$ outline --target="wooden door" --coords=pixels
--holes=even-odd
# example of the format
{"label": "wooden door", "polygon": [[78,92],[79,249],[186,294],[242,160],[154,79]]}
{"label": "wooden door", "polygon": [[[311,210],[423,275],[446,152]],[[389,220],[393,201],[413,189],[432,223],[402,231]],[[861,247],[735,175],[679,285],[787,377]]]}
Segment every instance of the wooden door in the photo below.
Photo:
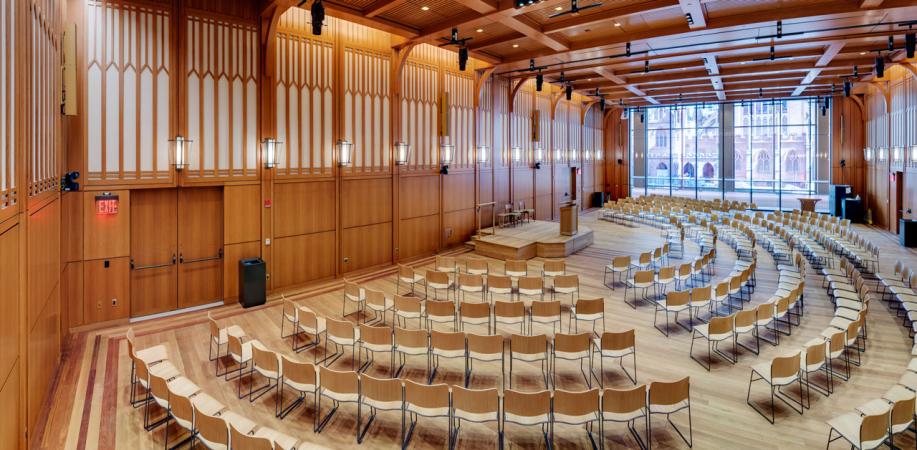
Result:
{"label": "wooden door", "polygon": [[895,174],[895,200],[894,209],[895,213],[894,224],[894,230],[896,234],[900,231],[898,228],[900,219],[903,219],[903,208],[904,186],[904,173],[898,170]]}
{"label": "wooden door", "polygon": [[178,304],[176,287],[177,271],[177,191],[173,189],[138,189],[131,193],[131,243],[130,276],[131,288],[130,317],[137,317],[176,309]]}
{"label": "wooden door", "polygon": [[184,308],[216,302],[222,300],[223,248],[223,195],[221,187],[208,187],[204,188],[183,188],[178,191],[178,308]]}

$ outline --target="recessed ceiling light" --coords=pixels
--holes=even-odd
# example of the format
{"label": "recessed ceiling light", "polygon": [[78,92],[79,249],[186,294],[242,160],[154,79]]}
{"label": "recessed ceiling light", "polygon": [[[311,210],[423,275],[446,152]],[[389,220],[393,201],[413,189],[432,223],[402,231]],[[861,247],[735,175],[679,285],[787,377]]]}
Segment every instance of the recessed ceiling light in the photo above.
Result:
{"label": "recessed ceiling light", "polygon": [[618,22],[615,22],[614,25],[615,27],[619,27],[622,25]]}
{"label": "recessed ceiling light", "polygon": [[553,9],[556,11],[562,11],[564,7],[558,6]]}
{"label": "recessed ceiling light", "polygon": [[746,64],[746,61],[742,61],[741,63],[742,65]]}
{"label": "recessed ceiling light", "polygon": [[519,44],[513,44],[512,47],[514,48],[518,48],[519,46]]}
{"label": "recessed ceiling light", "polygon": [[421,10],[425,11],[429,11],[427,10],[431,9],[427,6],[423,6],[422,5]]}
{"label": "recessed ceiling light", "polygon": [[476,32],[480,33],[484,31],[482,28],[478,28],[477,30],[476,28]]}
{"label": "recessed ceiling light", "polygon": [[588,78],[587,81],[590,82],[594,80],[592,78]]}
{"label": "recessed ceiling light", "polygon": [[858,54],[863,55],[867,54],[865,53],[867,52],[861,52]]}

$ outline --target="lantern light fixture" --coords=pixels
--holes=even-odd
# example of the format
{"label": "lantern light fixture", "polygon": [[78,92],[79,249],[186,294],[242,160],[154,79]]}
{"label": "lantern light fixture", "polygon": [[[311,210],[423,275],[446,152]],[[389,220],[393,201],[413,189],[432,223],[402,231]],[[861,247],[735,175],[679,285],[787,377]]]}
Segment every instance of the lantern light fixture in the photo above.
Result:
{"label": "lantern light fixture", "polygon": [[477,162],[480,164],[485,164],[487,163],[489,147],[482,145],[477,148]]}
{"label": "lantern light fixture", "polygon": [[336,147],[338,154],[338,165],[342,167],[348,167],[352,164],[353,144],[346,140],[338,140],[336,143]]}
{"label": "lantern light fixture", "polygon": [[568,160],[572,162],[576,161],[578,159],[577,156],[577,150],[574,148],[568,150]]}
{"label": "lantern light fixture", "polygon": [[410,145],[404,142],[397,142],[394,144],[395,154],[395,161],[394,161],[396,165],[406,165],[410,157],[411,147]]}
{"label": "lantern light fixture", "polygon": [[868,147],[864,148],[864,158],[867,162],[871,161],[872,157],[872,148]]}
{"label": "lantern light fixture", "polygon": [[514,163],[518,163],[521,161],[522,157],[522,152],[520,147],[516,146],[514,146],[511,150],[511,154],[512,160]]}
{"label": "lantern light fixture", "polygon": [[912,163],[917,163],[917,145],[913,145],[915,146],[911,146],[910,151],[911,159]]}
{"label": "lantern light fixture", "polygon": [[454,145],[450,144],[442,144],[440,150],[440,156],[441,168],[440,173],[444,175],[448,175],[448,166],[452,163],[454,155]]}
{"label": "lantern light fixture", "polygon": [[897,146],[894,146],[892,150],[893,160],[896,162],[901,162],[902,158],[902,151],[901,147]]}
{"label": "lantern light fixture", "polygon": [[597,161],[601,161],[603,157],[603,151],[599,149],[596,149],[595,152],[595,158],[593,158]]}
{"label": "lantern light fixture", "polygon": [[555,160],[559,162],[563,159],[563,151],[559,148],[555,148],[554,154],[555,152]]}
{"label": "lantern light fixture", "polygon": [[170,153],[171,163],[177,171],[181,171],[188,166],[188,156],[193,143],[193,140],[180,136],[176,136],[175,138],[169,141],[170,145]]}
{"label": "lantern light fixture", "polygon": [[886,160],[887,156],[887,148],[881,146],[878,150],[878,161],[883,162]]}
{"label": "lantern light fixture", "polygon": [[266,169],[271,169],[276,167],[278,163],[277,159],[282,144],[283,143],[273,138],[266,138],[261,142],[263,164]]}

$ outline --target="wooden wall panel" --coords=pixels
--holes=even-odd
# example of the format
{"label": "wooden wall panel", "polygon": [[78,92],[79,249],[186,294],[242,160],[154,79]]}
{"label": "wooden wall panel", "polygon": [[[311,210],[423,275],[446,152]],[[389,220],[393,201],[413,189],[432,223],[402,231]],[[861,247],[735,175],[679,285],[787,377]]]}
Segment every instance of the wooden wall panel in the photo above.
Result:
{"label": "wooden wall panel", "polygon": [[195,142],[189,156],[189,168],[183,171],[188,180],[224,178],[240,179],[257,177],[258,171],[258,127],[257,118],[259,42],[256,23],[247,21],[238,21],[198,14],[188,16],[184,25],[187,29],[187,47],[185,51],[187,62],[185,78],[187,98],[186,106],[188,136]]}
{"label": "wooden wall panel", "polygon": [[[372,178],[368,179],[345,179],[341,184],[341,228],[348,228],[366,225],[383,223],[392,221],[392,183],[391,178]],[[386,239],[391,240],[390,234]]]}
{"label": "wooden wall panel", "polygon": [[84,307],[83,314],[85,323],[89,324],[130,317],[130,258],[126,257],[103,259],[83,262],[83,289]]}
{"label": "wooden wall panel", "polygon": [[26,385],[27,393],[27,424],[30,429],[34,429],[42,407],[49,393],[54,373],[59,362],[61,349],[59,335],[60,326],[59,301],[58,285],[55,285],[48,300],[28,334],[28,347],[27,370],[28,376]]}
{"label": "wooden wall panel", "polygon": [[62,314],[62,332],[84,324],[85,323],[84,312],[84,304],[83,295],[84,291],[83,278],[83,263],[79,261],[67,263],[61,277],[61,292],[62,310],[66,308],[66,315]]}
{"label": "wooden wall panel", "polygon": [[333,231],[280,238],[278,238],[272,244],[273,249],[274,267],[272,274],[272,281],[275,289],[302,285],[308,282],[334,276],[336,264],[334,258],[335,235]]}
{"label": "wooden wall panel", "polygon": [[17,44],[20,45],[23,34],[18,20],[14,20],[23,3],[10,1],[0,3],[0,222],[14,215],[17,210],[16,206],[19,202],[17,162],[16,153],[22,139],[17,133],[17,124],[22,120],[19,116],[21,97],[20,80],[16,77],[17,67],[12,62]]}
{"label": "wooden wall panel", "polygon": [[224,247],[223,284],[223,297],[224,303],[228,304],[236,300],[239,295],[239,277],[238,279],[239,267],[238,263],[241,259],[261,257],[261,248],[260,241],[233,244],[229,244]]}
{"label": "wooden wall panel", "polygon": [[11,449],[15,449],[20,448],[20,438],[22,434],[22,409],[20,406],[20,397],[21,389],[19,364],[17,363],[10,371],[8,376],[4,379],[0,379],[0,401],[4,405],[3,416],[4,420],[0,421],[0,448]]}
{"label": "wooden wall panel", "polygon": [[469,171],[456,173],[452,172],[447,176],[443,176],[443,212],[449,212],[474,208],[474,173]]}
{"label": "wooden wall panel", "polygon": [[375,224],[344,229],[341,237],[342,247],[342,272],[349,272],[369,267],[391,263],[392,249],[392,226],[391,222]]}
{"label": "wooden wall panel", "polygon": [[224,218],[223,222],[224,236],[224,244],[232,244],[256,241],[260,241],[261,231],[261,187],[257,185],[238,185],[236,186],[225,186],[224,191]]}
{"label": "wooden wall panel", "polygon": [[399,227],[399,258],[403,260],[434,253],[438,249],[439,233],[439,217],[436,215],[425,216],[417,217],[401,221]]}
{"label": "wooden wall panel", "polygon": [[418,176],[402,177],[400,180],[399,190],[400,218],[405,219],[433,215],[439,213],[439,175],[433,175],[429,176]]}
{"label": "wooden wall panel", "polygon": [[83,229],[84,225],[83,212],[83,192],[68,192],[62,194],[61,198],[62,216],[67,218],[67,224],[61,230],[61,248],[62,262],[80,261],[83,257]]}
{"label": "wooden wall panel", "polygon": [[87,192],[83,194],[83,208],[84,230],[83,241],[84,245],[83,256],[85,260],[130,256],[130,232],[131,226],[130,193],[129,189],[110,192],[119,196],[119,213],[112,215],[102,215],[96,214],[95,196],[102,192]]}
{"label": "wooden wall panel", "polygon": [[170,9],[156,6],[90,0],[85,3],[85,28],[78,26],[77,30],[84,35],[86,99],[80,102],[82,109],[82,125],[85,129],[83,147],[86,153],[88,184],[110,184],[114,182],[167,182],[171,179],[168,146],[172,105],[170,101],[171,45],[169,40],[172,23]]}
{"label": "wooden wall panel", "polygon": [[29,330],[33,328],[40,317],[41,312],[47,309],[47,303],[53,301],[52,294],[58,287],[61,267],[60,262],[60,202],[55,200],[29,215],[28,250],[28,308],[27,313]]}
{"label": "wooden wall panel", "polygon": [[2,312],[0,316],[0,384],[8,378],[18,358],[20,341],[20,286],[19,279],[20,271],[23,267],[20,252],[20,228],[18,225],[4,231],[0,236],[0,267],[4,268],[0,272],[0,308]]}
{"label": "wooden wall panel", "polygon": [[445,248],[461,245],[470,240],[471,236],[475,232],[474,213],[474,209],[465,209],[443,213],[444,246]]}
{"label": "wooden wall panel", "polygon": [[334,212],[335,194],[335,183],[331,181],[317,182],[280,183],[274,186],[274,200],[273,204],[274,220],[274,236],[277,238],[296,235],[334,230],[335,226]]}
{"label": "wooden wall panel", "polygon": [[[177,309],[178,231],[178,192],[174,189],[143,189],[132,192],[130,215],[130,251],[131,263],[130,280],[131,290],[130,317],[136,317],[169,311]],[[84,280],[88,283],[98,282],[95,280]]]}

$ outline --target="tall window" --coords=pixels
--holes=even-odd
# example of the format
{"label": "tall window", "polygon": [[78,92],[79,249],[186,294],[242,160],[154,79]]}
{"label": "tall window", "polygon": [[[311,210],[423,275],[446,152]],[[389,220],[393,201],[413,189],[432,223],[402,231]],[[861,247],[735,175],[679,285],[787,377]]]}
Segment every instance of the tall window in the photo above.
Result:
{"label": "tall window", "polygon": [[[761,209],[797,209],[799,197],[824,197],[827,193],[829,153],[828,141],[818,142],[818,126],[829,127],[828,116],[820,116],[817,98],[754,101],[730,104],[703,104],[654,107],[630,111],[631,159],[631,195],[658,194],[708,199],[719,198],[754,202]],[[827,201],[818,204],[818,209],[827,209]]]}

